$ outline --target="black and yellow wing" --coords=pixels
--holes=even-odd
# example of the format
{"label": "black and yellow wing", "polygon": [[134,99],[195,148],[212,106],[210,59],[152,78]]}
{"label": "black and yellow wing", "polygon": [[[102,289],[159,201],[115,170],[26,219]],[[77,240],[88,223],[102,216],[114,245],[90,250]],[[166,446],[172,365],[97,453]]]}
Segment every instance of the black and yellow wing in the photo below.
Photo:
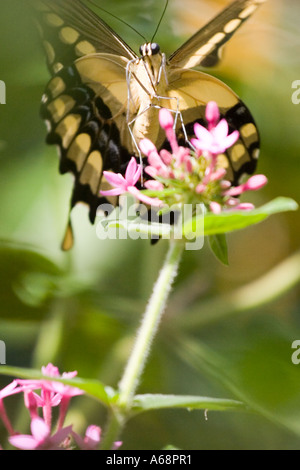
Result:
{"label": "black and yellow wing", "polygon": [[[60,173],[72,172],[75,178],[73,193],[71,199],[71,210],[77,202],[86,202],[89,206],[89,217],[92,224],[95,219],[97,208],[105,199],[99,195],[100,188],[105,189],[105,183],[102,176],[103,170],[110,170],[123,173],[131,156],[128,149],[128,131],[126,123],[127,99],[126,65],[129,60],[136,59],[136,55],[105,22],[100,19],[79,0],[32,0],[47,57],[47,62],[52,78],[48,84],[42,99],[41,114],[48,126],[47,144],[57,144],[60,155]],[[67,250],[72,244],[71,226],[69,222],[63,246]],[[97,53],[104,53],[102,60],[95,62],[92,58]],[[80,58],[91,58],[80,63]]]}
{"label": "black and yellow wing", "polygon": [[229,124],[230,131],[239,130],[240,137],[236,144],[223,155],[219,159],[227,170],[227,178],[236,184],[244,173],[251,174],[255,171],[259,154],[260,139],[255,122],[248,108],[232,90],[222,82],[209,75],[199,72],[186,70],[198,66],[207,67],[216,65],[219,60],[223,46],[241,26],[265,0],[238,0],[232,3],[211,21],[202,28],[169,57],[168,61],[170,69],[169,79],[170,87],[169,95],[178,98],[180,102],[180,108],[188,137],[192,134],[195,121],[205,125],[205,108],[208,101],[213,100],[217,102],[222,116]]}
{"label": "black and yellow wing", "polygon": [[179,68],[189,69],[198,66],[206,67],[215,66],[220,59],[223,46],[242,25],[256,10],[265,0],[238,0],[233,2],[202,28],[196,32],[193,36],[174,52],[169,58],[169,63]]}
{"label": "black and yellow wing", "polygon": [[[238,184],[242,175],[247,174],[251,174],[255,171],[259,154],[259,136],[257,128],[253,118],[250,112],[246,106],[240,99],[226,84],[212,76],[198,71],[176,69],[170,76],[168,96],[176,98],[179,102],[179,106],[183,121],[185,124],[186,133],[189,138],[194,134],[194,124],[199,123],[206,127],[205,114],[206,104],[210,101],[217,101],[219,108],[221,117],[226,119],[229,125],[229,131],[239,130],[239,139],[232,147],[227,150],[225,154],[218,157],[219,164],[227,170],[226,178],[234,184]],[[184,145],[185,136],[179,128],[177,135],[180,143]],[[174,106],[174,100],[169,103]],[[167,145],[166,141],[163,145]]]}
{"label": "black and yellow wing", "polygon": [[37,25],[41,35],[46,53],[48,66],[51,73],[55,73],[63,67],[71,65],[80,57],[94,53],[107,53],[125,57],[130,60],[138,57],[134,51],[101,19],[92,11],[79,0],[28,0],[36,12]]}
{"label": "black and yellow wing", "polygon": [[[99,194],[100,188],[105,189],[106,183],[102,175],[104,169],[124,173],[132,154],[137,156],[136,146],[137,142],[133,143],[127,121],[132,120],[138,135],[143,135],[147,113],[151,111],[153,93],[149,93],[145,107],[141,104],[148,91],[141,82],[132,83],[128,78],[129,64],[133,64],[138,73],[144,67],[144,72],[149,75],[144,59],[139,57],[108,25],[79,0],[29,0],[34,7],[46,54],[48,66],[52,76],[42,100],[42,115],[48,126],[47,142],[58,146],[60,154],[60,173],[72,172],[75,178],[71,204],[71,210],[76,203],[81,201],[89,204],[89,216],[92,223],[95,219],[97,208],[104,200]],[[224,156],[224,166],[228,168],[228,177],[235,183],[243,172],[252,173],[255,169],[259,145],[258,132],[249,110],[227,86],[215,78],[200,72],[188,70],[196,66],[208,66],[214,64],[223,45],[264,0],[236,0],[172,54],[164,65],[165,69],[160,75],[168,80],[165,89],[161,90],[160,97],[164,97],[161,106],[168,102],[164,99],[170,97],[169,106],[172,110],[178,102],[188,138],[193,136],[194,122],[204,123],[205,108],[208,101],[213,100],[218,103],[222,115],[228,120],[231,130],[238,129],[241,137],[237,144]],[[143,136],[153,140],[160,148],[167,145],[158,135],[151,133],[151,126]],[[68,249],[72,243],[72,233],[69,225],[63,247]],[[180,126],[177,130],[179,140],[183,136]]]}

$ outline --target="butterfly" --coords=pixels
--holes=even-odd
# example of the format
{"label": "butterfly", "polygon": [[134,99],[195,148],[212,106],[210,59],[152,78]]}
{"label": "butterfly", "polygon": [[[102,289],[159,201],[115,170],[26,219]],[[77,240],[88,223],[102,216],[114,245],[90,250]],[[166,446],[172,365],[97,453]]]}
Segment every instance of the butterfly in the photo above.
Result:
{"label": "butterfly", "polygon": [[[47,144],[57,144],[60,155],[60,173],[72,172],[74,176],[74,184],[69,211],[80,201],[89,205],[89,220],[94,223],[98,206],[105,201],[99,192],[110,188],[103,174],[104,169],[124,174],[131,156],[141,157],[138,146],[141,139],[148,138],[160,149],[168,145],[159,126],[158,112],[161,107],[169,109],[176,117],[176,131],[179,142],[186,146],[192,136],[195,122],[204,124],[205,108],[208,101],[217,101],[222,117],[227,120],[231,131],[237,129],[241,136],[233,147],[220,157],[221,164],[227,169],[227,178],[236,184],[244,173],[252,174],[255,170],[259,151],[259,134],[253,118],[247,107],[229,87],[216,78],[201,71],[190,70],[197,66],[210,67],[217,64],[222,47],[265,0],[235,0],[167,58],[157,43],[151,42],[142,45],[137,55],[121,37],[80,0],[30,0],[35,10],[51,77],[42,99],[41,113],[48,126]],[[74,244],[70,219],[62,247],[68,249]],[[110,198],[108,202],[117,205],[117,198]]]}

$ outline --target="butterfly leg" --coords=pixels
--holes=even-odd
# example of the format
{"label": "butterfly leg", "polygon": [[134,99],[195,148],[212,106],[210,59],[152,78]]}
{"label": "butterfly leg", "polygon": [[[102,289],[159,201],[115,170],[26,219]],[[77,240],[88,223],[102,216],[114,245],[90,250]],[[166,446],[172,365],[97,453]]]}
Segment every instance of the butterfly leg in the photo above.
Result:
{"label": "butterfly leg", "polygon": [[[181,112],[179,110],[179,99],[178,97],[174,97],[156,96],[157,99],[161,99],[161,100],[165,99],[169,100],[171,99],[176,100],[176,110],[175,110],[168,108],[167,109],[171,112],[175,114],[173,130],[176,131],[178,119],[178,115],[179,116],[185,140],[188,145],[194,150],[194,148],[190,142],[188,138],[186,130]],[[158,83],[160,82],[162,74],[163,72],[166,85],[167,87],[169,84],[166,68],[166,66],[167,62],[165,54],[162,54],[162,60],[158,76]]]}
{"label": "butterfly leg", "polygon": [[141,180],[141,184],[143,184],[143,158],[140,149],[136,140],[133,132],[132,127],[138,118],[142,116],[145,113],[151,108],[154,106],[151,104],[149,104],[136,116],[130,121],[127,120],[127,124],[128,128],[130,134],[135,147],[137,151],[140,163],[142,166]]}
{"label": "butterfly leg", "polygon": [[[181,126],[184,136],[185,141],[193,151],[194,150],[196,149],[194,147],[189,140],[183,119],[181,111],[179,111],[179,98],[175,97],[171,97],[157,96],[157,99],[162,100],[168,100],[172,99],[177,101],[176,109],[169,108],[165,108],[175,115],[174,119],[174,123],[173,128],[175,132],[177,127],[178,117],[180,120]],[[151,105],[158,108],[163,108],[163,106]]]}
{"label": "butterfly leg", "polygon": [[127,92],[127,124],[129,120],[130,110],[130,103],[135,104],[132,96],[130,84],[132,77],[131,65],[135,62],[136,62],[136,59],[133,59],[129,61],[126,66],[126,72]]}

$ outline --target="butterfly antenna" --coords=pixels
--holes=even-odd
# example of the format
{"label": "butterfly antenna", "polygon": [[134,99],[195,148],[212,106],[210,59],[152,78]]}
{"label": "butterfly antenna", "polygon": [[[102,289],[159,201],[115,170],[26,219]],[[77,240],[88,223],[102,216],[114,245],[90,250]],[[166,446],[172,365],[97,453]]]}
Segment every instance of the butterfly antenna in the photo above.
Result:
{"label": "butterfly antenna", "polygon": [[161,16],[154,33],[151,40],[151,44],[153,42],[154,38],[155,37],[160,26],[163,19],[168,6],[169,0],[166,0],[166,2],[164,8],[164,9]]}
{"label": "butterfly antenna", "polygon": [[88,3],[92,4],[94,6],[98,9],[109,15],[115,19],[122,23],[128,27],[141,37],[146,43],[147,41],[147,39],[136,29],[131,25],[117,16],[105,9],[101,7],[96,3],[91,0],[88,0]]}

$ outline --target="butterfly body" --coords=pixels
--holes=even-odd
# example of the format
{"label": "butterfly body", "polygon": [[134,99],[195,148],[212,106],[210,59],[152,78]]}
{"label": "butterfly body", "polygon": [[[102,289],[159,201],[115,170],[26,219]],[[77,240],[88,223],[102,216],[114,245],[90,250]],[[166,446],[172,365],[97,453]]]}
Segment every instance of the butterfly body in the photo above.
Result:
{"label": "butterfly body", "polygon": [[29,0],[34,4],[52,79],[47,86],[42,102],[42,115],[48,126],[47,142],[58,146],[60,154],[60,172],[72,172],[75,177],[71,208],[78,202],[88,203],[90,220],[94,221],[98,205],[104,200],[99,195],[100,189],[109,189],[102,172],[108,170],[124,173],[132,155],[141,158],[139,151],[139,141],[144,138],[152,140],[158,149],[166,146],[164,134],[159,127],[158,112],[161,107],[169,109],[175,116],[177,138],[183,146],[193,137],[193,128],[195,121],[204,124],[205,108],[208,101],[216,101],[222,116],[228,121],[230,129],[240,131],[240,139],[219,161],[227,170],[227,176],[235,185],[243,173],[254,173],[259,149],[259,138],[257,129],[251,114],[246,106],[229,87],[211,75],[190,69],[198,65],[209,66],[216,63],[223,45],[264,0],[236,0],[193,36],[168,58],[161,52],[158,43],[146,43],[140,47],[140,55],[136,54],[110,27],[79,0]]}

